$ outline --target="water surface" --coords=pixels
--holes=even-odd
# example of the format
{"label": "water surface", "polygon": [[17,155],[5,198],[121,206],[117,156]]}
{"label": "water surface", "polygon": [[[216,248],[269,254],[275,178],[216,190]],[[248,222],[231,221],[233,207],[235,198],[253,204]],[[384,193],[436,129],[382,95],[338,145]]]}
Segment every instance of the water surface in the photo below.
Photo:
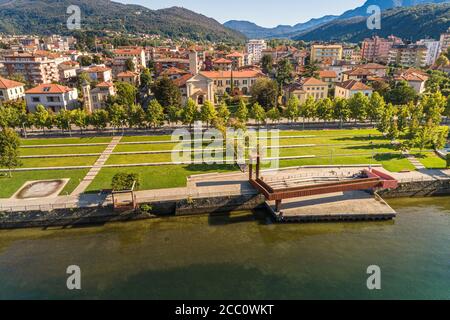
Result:
{"label": "water surface", "polygon": [[[394,200],[389,202],[399,213],[397,220],[389,222],[274,225],[263,213],[237,213],[224,217],[211,217],[207,216],[143,221],[128,223],[119,223],[89,228],[45,230],[40,229],[0,231],[0,299],[21,299],[28,298],[39,299],[118,298],[133,299],[317,299],[450,299],[450,197],[443,198]],[[66,289],[66,268],[70,265],[79,265],[82,272],[82,290],[74,292]],[[369,265],[379,265],[382,271],[382,291],[369,291],[366,286],[366,270]]]}

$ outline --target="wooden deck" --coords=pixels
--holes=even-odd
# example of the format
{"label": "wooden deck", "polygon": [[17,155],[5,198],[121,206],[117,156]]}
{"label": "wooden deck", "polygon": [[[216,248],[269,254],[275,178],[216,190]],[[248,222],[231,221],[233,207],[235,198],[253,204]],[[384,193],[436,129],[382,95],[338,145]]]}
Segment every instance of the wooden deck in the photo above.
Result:
{"label": "wooden deck", "polygon": [[381,199],[365,191],[349,191],[347,192],[341,192],[317,195],[306,197],[289,199],[284,201],[280,212],[276,212],[276,205],[275,201],[267,201],[266,205],[278,223],[279,222],[309,222],[332,221],[361,221],[390,220],[396,217],[396,212],[385,202]]}

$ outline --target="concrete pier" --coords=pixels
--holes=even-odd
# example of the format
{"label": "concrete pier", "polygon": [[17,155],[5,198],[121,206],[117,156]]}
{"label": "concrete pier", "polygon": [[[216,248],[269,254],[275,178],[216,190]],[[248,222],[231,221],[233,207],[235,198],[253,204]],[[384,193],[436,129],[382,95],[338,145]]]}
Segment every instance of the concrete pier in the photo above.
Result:
{"label": "concrete pier", "polygon": [[362,221],[385,220],[393,219],[396,215],[395,211],[384,201],[381,198],[364,191],[350,191],[321,195],[284,200],[280,212],[277,212],[275,201],[267,201],[266,206],[275,218],[277,222],[309,222],[332,221]]}

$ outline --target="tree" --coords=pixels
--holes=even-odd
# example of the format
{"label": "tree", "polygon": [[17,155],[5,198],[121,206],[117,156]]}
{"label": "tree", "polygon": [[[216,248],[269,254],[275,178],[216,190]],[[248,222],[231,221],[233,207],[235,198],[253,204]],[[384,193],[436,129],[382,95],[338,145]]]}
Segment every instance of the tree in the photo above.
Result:
{"label": "tree", "polygon": [[333,119],[333,103],[331,99],[330,98],[326,98],[321,100],[317,103],[317,114],[319,118],[320,119],[324,121],[324,125],[325,127],[325,123]]}
{"label": "tree", "polygon": [[346,99],[338,97],[337,96],[334,100],[334,108],[333,112],[334,114],[334,118],[339,120],[340,124],[340,128],[344,127],[343,126],[343,123],[349,119],[351,113]]}
{"label": "tree", "polygon": [[374,92],[371,97],[370,97],[367,111],[367,115],[371,122],[378,122],[386,105],[384,98],[377,92]]}
{"label": "tree", "polygon": [[444,67],[449,65],[450,63],[449,59],[446,55],[442,54],[442,56],[441,54],[437,60],[436,59],[435,65],[439,67]]}
{"label": "tree", "polygon": [[300,102],[297,96],[293,95],[288,101],[288,102],[284,111],[284,117],[293,122],[299,117],[299,111]]}
{"label": "tree", "polygon": [[136,69],[136,68],[135,64],[131,58],[130,58],[125,61],[125,67],[127,71],[132,71],[133,73]]}
{"label": "tree", "polygon": [[438,92],[423,95],[419,103],[423,106],[423,110],[425,117],[425,122],[430,122],[437,126],[439,126],[442,120],[442,114],[444,113],[447,102],[446,98],[442,95],[440,91],[436,91]]}
{"label": "tree", "polygon": [[19,119],[19,111],[16,109],[12,107],[5,105],[0,105],[0,128],[14,128],[18,125]]}
{"label": "tree", "polygon": [[8,168],[9,172],[9,177],[12,177],[12,170],[20,166],[21,164],[19,154],[20,140],[17,134],[13,129],[9,128],[5,128],[0,131],[0,167]]}
{"label": "tree", "polygon": [[169,106],[181,107],[181,93],[179,88],[175,85],[173,81],[166,76],[164,76],[153,83],[152,87],[152,91],[154,96],[163,107],[166,111]]}
{"label": "tree", "polygon": [[75,125],[80,128],[81,135],[82,133],[83,135],[83,129],[85,129],[88,125],[88,116],[85,110],[83,109],[76,109],[71,111],[71,122]]}
{"label": "tree", "polygon": [[387,133],[387,137],[391,140],[396,140],[399,136],[399,132],[397,122],[397,120],[393,119],[395,120],[391,120],[391,125],[390,123],[389,129]]}
{"label": "tree", "polygon": [[218,117],[220,120],[221,118],[225,125],[227,123],[231,115],[231,113],[225,101],[222,101],[218,108]]}
{"label": "tree", "polygon": [[53,123],[53,115],[42,105],[37,105],[36,107],[36,111],[33,116],[33,123],[38,129],[42,129],[44,134],[45,134],[45,128],[51,129],[50,128],[52,127]]}
{"label": "tree", "polygon": [[126,110],[124,106],[117,103],[112,104],[114,105],[109,106],[108,110],[107,110],[109,114],[109,118],[112,126],[117,129],[119,128],[123,128],[126,123],[127,114]]}
{"label": "tree", "polygon": [[308,119],[314,118],[317,114],[317,105],[313,96],[308,96],[308,97],[304,104],[301,105],[299,110],[300,110],[299,114],[303,119],[303,129],[305,125],[305,120]]}
{"label": "tree", "polygon": [[280,91],[281,92],[285,86],[291,83],[293,79],[293,67],[289,60],[285,58],[278,62],[277,68],[276,75],[275,77],[278,83]]}
{"label": "tree", "polygon": [[134,184],[134,190],[138,189],[140,185],[140,178],[138,174],[134,173],[129,173],[122,172],[115,174],[112,179],[111,186],[114,191],[120,191],[131,190]]}
{"label": "tree", "polygon": [[367,111],[369,104],[369,100],[367,96],[360,92],[358,92],[349,99],[348,100],[348,105],[350,110],[351,116],[351,118],[355,120],[355,123],[357,120],[362,121],[363,121],[367,119]]}
{"label": "tree", "polygon": [[306,78],[312,78],[310,77],[317,78],[320,70],[320,68],[317,63],[316,61],[311,61],[309,64],[305,65],[304,70],[305,70],[302,76]]}
{"label": "tree", "polygon": [[274,64],[272,55],[265,54],[261,59],[261,67],[264,74],[269,75],[272,73],[273,69],[273,64]]}
{"label": "tree", "polygon": [[137,91],[136,87],[129,83],[123,82],[119,82],[115,83],[115,85],[117,94],[113,98],[114,103],[117,103],[127,107],[130,106],[136,102]]}
{"label": "tree", "polygon": [[60,129],[62,132],[66,131],[66,130],[70,132],[72,116],[71,118],[71,112],[64,109],[63,108],[55,117],[55,123],[56,127]]}
{"label": "tree", "polygon": [[139,104],[131,104],[127,109],[128,119],[127,117],[128,125],[130,128],[137,127],[145,127],[145,113],[141,105]]}
{"label": "tree", "polygon": [[274,107],[268,111],[266,115],[268,119],[270,119],[272,122],[273,123],[280,120],[281,116],[281,115],[277,107]]}
{"label": "tree", "polygon": [[409,121],[411,115],[410,113],[410,109],[411,109],[409,105],[402,105],[397,107],[397,119],[398,129],[400,132],[404,132],[408,127]]}
{"label": "tree", "polygon": [[249,116],[249,112],[247,107],[246,104],[243,99],[240,99],[238,108],[237,109],[235,115],[236,119],[237,119],[242,122],[245,123],[248,121]]}
{"label": "tree", "polygon": [[415,90],[411,87],[409,85],[406,81],[401,81],[394,85],[394,87],[387,94],[386,98],[387,102],[393,103],[395,105],[399,105],[408,104],[408,103],[416,100],[417,96],[417,94]]}
{"label": "tree", "polygon": [[167,109],[167,119],[170,125],[172,123],[177,123],[180,119],[182,110],[175,106],[169,106]]}
{"label": "tree", "polygon": [[109,120],[109,115],[107,111],[103,109],[96,109],[90,116],[90,124],[95,127],[96,130],[102,130],[106,128],[108,124]]}
{"label": "tree", "polygon": [[152,76],[151,72],[149,68],[145,68],[142,72],[140,76],[140,84],[141,88],[150,88],[152,83]]}
{"label": "tree", "polygon": [[215,121],[217,117],[217,112],[213,103],[208,100],[201,106],[200,111],[200,117],[201,121],[206,122],[207,126],[209,129],[209,125]]}
{"label": "tree", "polygon": [[256,102],[256,103],[252,105],[251,112],[250,111],[251,118],[255,120],[258,125],[261,123],[264,123],[266,118],[266,113],[264,109],[260,104]]}
{"label": "tree", "polygon": [[186,103],[182,111],[182,122],[187,125],[191,127],[198,117],[198,107],[194,100],[190,98],[189,98]]}
{"label": "tree", "polygon": [[251,103],[253,104],[257,102],[263,107],[266,111],[278,106],[278,86],[276,82],[272,80],[265,78],[259,78],[254,84],[251,89]]}
{"label": "tree", "polygon": [[155,99],[153,99],[150,103],[147,110],[145,115],[146,119],[150,126],[154,128],[156,128],[164,123],[164,110],[160,103]]}

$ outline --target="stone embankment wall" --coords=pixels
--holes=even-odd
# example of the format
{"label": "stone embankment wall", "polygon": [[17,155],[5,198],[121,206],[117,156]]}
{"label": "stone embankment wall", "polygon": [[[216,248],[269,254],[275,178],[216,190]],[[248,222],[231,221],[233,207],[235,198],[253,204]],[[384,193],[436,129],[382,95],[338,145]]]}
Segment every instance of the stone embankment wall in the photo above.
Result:
{"label": "stone embankment wall", "polygon": [[[151,210],[144,212],[140,210],[135,211],[115,212],[112,207],[103,207],[72,209],[60,209],[49,212],[36,211],[22,212],[0,212],[0,229],[28,228],[39,227],[66,227],[82,225],[98,225],[110,222],[121,222],[155,218],[192,215],[207,214],[211,215],[243,210],[252,210],[263,206],[265,202],[263,195],[251,194],[246,195],[217,197],[168,201],[158,201],[149,203]],[[376,193],[384,199],[402,197],[421,197],[450,195],[450,179],[444,180],[422,181],[401,183],[397,190],[381,190]]]}

